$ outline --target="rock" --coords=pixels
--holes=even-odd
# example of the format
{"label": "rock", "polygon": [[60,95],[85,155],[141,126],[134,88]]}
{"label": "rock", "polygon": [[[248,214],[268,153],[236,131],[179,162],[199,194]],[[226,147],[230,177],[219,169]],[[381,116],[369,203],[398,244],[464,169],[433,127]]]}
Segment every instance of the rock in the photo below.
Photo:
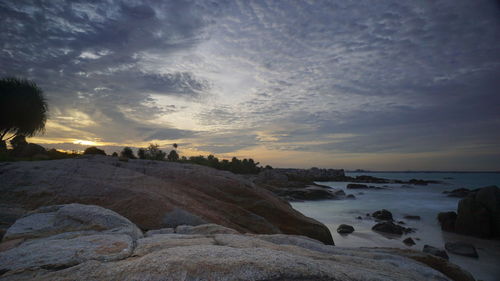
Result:
{"label": "rock", "polygon": [[437,218],[441,226],[441,229],[445,231],[453,232],[455,229],[455,223],[457,216],[458,215],[454,212],[442,212],[438,214]]}
{"label": "rock", "polygon": [[339,199],[345,195],[342,191],[336,191],[330,188],[321,187],[317,186],[308,186],[301,188],[282,188],[274,192],[281,197],[286,197],[292,200],[292,201],[313,200]]}
{"label": "rock", "polygon": [[397,223],[401,225],[404,225],[407,224],[403,221],[397,221]]}
{"label": "rock", "polygon": [[18,220],[8,229],[0,246],[3,250],[0,254],[0,272],[32,268],[55,269],[70,267],[89,260],[110,261],[124,259],[131,255],[134,247],[134,241],[142,237],[142,232],[132,223],[127,219],[112,211],[98,206],[74,204],[43,207]]}
{"label": "rock", "polygon": [[208,223],[207,222],[198,216],[179,208],[175,208],[171,211],[166,213],[163,218],[163,225],[168,228],[174,228],[180,225],[190,225],[194,226],[204,224]]}
{"label": "rock", "polygon": [[482,187],[476,192],[471,194],[467,197],[460,200],[458,206],[457,216],[455,224],[455,232],[462,234],[471,235],[484,238],[500,237],[500,190],[497,186]]}
{"label": "rock", "polygon": [[393,220],[393,218],[392,213],[385,209],[381,209],[383,210],[379,210],[373,213],[372,216],[373,217],[376,219],[381,220]]}
{"label": "rock", "polygon": [[476,279],[468,272],[462,269],[458,266],[441,257],[422,252],[413,251],[408,249],[386,248],[378,248],[377,251],[380,252],[394,253],[410,258],[441,272],[446,275],[450,279],[456,281],[476,281]]}
{"label": "rock", "polygon": [[342,224],[337,228],[337,232],[341,234],[348,234],[354,232],[354,227],[350,226],[351,225]]}
{"label": "rock", "polygon": [[350,280],[354,281],[369,280],[447,280],[447,276],[456,280],[472,281],[464,270],[446,262],[436,264],[437,260],[414,251],[393,249],[375,248],[351,249],[334,247],[304,236],[278,234],[268,235],[243,235],[234,230],[231,234],[215,234],[209,229],[227,229],[221,226],[211,225],[185,226],[189,229],[205,229],[199,234],[156,234],[149,237],[135,239],[126,234],[79,231],[72,231],[36,238],[14,245],[9,249],[0,253],[0,269],[2,281],[37,280],[43,281],[56,280],[241,280]]}
{"label": "rock", "polygon": [[428,245],[424,245],[423,250],[423,252],[431,254],[435,256],[437,256],[447,260],[449,260],[449,256],[447,255],[446,251],[442,250],[432,246]]}
{"label": "rock", "polygon": [[420,216],[416,215],[405,215],[404,217],[405,219],[414,220],[420,220],[421,218]]}
{"label": "rock", "polygon": [[475,248],[472,244],[464,242],[446,242],[445,245],[445,249],[450,252],[459,255],[471,257],[478,258],[478,254]]}
{"label": "rock", "polygon": [[385,221],[377,224],[372,227],[372,230],[379,232],[388,233],[388,234],[403,235],[401,234],[412,232],[411,228],[406,228],[393,223],[394,222],[389,221]]}
{"label": "rock", "polygon": [[346,188],[349,189],[369,189],[369,187],[368,186],[364,184],[359,184],[351,183],[349,184],[348,184]]}
{"label": "rock", "polygon": [[146,237],[150,237],[154,235],[161,234],[171,234],[175,233],[175,229],[173,228],[161,228],[163,229],[151,230],[147,231],[145,234]]}
{"label": "rock", "polygon": [[356,219],[361,220],[363,219],[361,218],[363,217],[359,216],[357,217],[356,218]]}
{"label": "rock", "polygon": [[356,199],[356,197],[352,194],[350,194],[346,196],[346,199]]}
{"label": "rock", "polygon": [[410,237],[409,237],[405,239],[404,238],[403,243],[408,246],[412,246],[416,244],[415,243],[414,240]]}
{"label": "rock", "polygon": [[429,180],[416,179],[412,179],[407,182],[407,183],[417,185],[423,185],[434,184],[438,184],[442,183],[441,181]]}
{"label": "rock", "polygon": [[7,231],[3,238],[3,241],[22,238],[24,239],[41,238],[67,232],[77,232],[86,231],[90,233],[117,233],[130,235],[134,240],[143,236],[142,231],[127,219],[112,211],[98,206],[77,204],[69,204],[67,205],[59,205],[42,207],[24,217],[17,220]]}
{"label": "rock", "polygon": [[235,230],[229,228],[214,224],[206,224],[202,225],[194,226],[189,226],[185,225],[179,226],[175,229],[175,233],[182,234],[202,234],[206,235],[221,234],[238,234],[239,232]]}
{"label": "rock", "polygon": [[471,192],[472,191],[466,188],[460,188],[449,191],[442,192],[448,194],[447,196],[450,197],[454,197],[463,198],[470,194]]}
{"label": "rock", "polygon": [[[258,233],[281,233],[305,235],[333,245],[333,240],[327,227],[316,220],[306,217],[294,209],[286,202],[269,191],[241,176],[203,166],[163,161],[131,159],[127,162],[119,162],[116,157],[109,157],[97,155],[89,155],[80,158],[34,162],[30,161],[13,162],[8,165],[0,165],[1,182],[0,187],[0,206],[17,207],[27,212],[46,205],[63,204],[70,202],[95,205],[110,209],[125,217],[145,231],[169,227],[169,220],[164,220],[177,208],[196,216],[206,222],[215,223],[241,232]],[[12,223],[0,221],[0,225],[10,226]]]}
{"label": "rock", "polygon": [[356,194],[360,195],[364,195],[364,192],[359,192]]}

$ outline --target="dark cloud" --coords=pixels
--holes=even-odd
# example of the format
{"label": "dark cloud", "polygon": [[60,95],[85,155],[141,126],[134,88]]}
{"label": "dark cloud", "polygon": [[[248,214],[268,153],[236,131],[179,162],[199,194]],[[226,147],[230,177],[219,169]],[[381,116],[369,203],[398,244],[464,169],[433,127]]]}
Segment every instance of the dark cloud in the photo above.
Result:
{"label": "dark cloud", "polygon": [[[430,2],[392,0],[374,1],[114,1],[104,2],[82,1],[0,1],[0,75],[15,75],[34,79],[47,92],[54,119],[60,124],[79,131],[66,133],[72,136],[81,132],[113,141],[189,138],[192,146],[218,153],[228,153],[261,145],[269,149],[319,152],[328,155],[336,153],[429,153],[451,151],[456,154],[453,159],[463,159],[469,150],[498,151],[500,107],[500,5],[495,0],[438,0]],[[91,121],[75,124],[74,110],[83,113]],[[175,115],[171,123],[162,122]],[[486,166],[490,160],[482,158]]]}

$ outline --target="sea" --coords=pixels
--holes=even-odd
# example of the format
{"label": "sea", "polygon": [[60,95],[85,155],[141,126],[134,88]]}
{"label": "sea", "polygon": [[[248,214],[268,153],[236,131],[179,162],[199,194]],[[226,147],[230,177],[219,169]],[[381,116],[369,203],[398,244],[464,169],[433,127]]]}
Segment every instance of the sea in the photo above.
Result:
{"label": "sea", "polygon": [[[356,196],[356,200],[331,200],[292,202],[292,207],[305,215],[313,218],[325,224],[332,234],[336,247],[394,247],[407,249],[422,250],[424,245],[430,245],[444,250],[445,242],[463,241],[473,244],[477,250],[479,258],[472,258],[448,253],[451,262],[456,264],[472,273],[476,280],[493,281],[500,281],[500,240],[481,239],[442,231],[436,217],[439,212],[456,211],[460,198],[449,197],[442,192],[460,188],[467,188],[472,189],[492,185],[500,186],[500,173],[447,173],[425,172],[368,172],[356,173],[352,172],[345,174],[352,177],[367,175],[388,179],[404,180],[417,179],[442,181],[438,184],[419,185],[397,184],[367,184],[386,188],[373,190],[367,189],[346,189],[348,182],[316,182],[322,185],[344,190],[346,194],[352,194]],[[406,227],[416,228],[416,232],[399,237],[382,235],[370,229],[377,223],[366,215],[382,209],[387,209],[393,214],[394,220],[404,222]],[[341,223],[351,225],[356,229],[353,233],[346,235],[339,235],[336,230]],[[409,236],[417,243],[412,246],[404,245],[403,240]],[[422,220],[413,220],[403,219],[405,215],[419,215]]]}

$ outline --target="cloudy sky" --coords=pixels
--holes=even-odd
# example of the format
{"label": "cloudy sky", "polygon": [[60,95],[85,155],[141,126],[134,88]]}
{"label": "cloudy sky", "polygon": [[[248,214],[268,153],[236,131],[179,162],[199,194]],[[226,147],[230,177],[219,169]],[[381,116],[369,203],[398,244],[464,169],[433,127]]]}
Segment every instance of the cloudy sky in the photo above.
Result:
{"label": "cloudy sky", "polygon": [[168,150],[175,141],[183,155],[215,154],[221,157],[251,157],[265,164],[284,167],[305,167],[358,168],[380,170],[500,170],[500,3],[495,0],[446,0],[424,1],[405,0],[273,1],[180,1],[12,1],[0,0],[0,76],[14,76],[33,79],[44,91],[50,105],[50,115],[45,134],[31,140],[50,148],[81,149],[92,144],[103,146],[109,154],[125,145],[140,147],[155,142]]}

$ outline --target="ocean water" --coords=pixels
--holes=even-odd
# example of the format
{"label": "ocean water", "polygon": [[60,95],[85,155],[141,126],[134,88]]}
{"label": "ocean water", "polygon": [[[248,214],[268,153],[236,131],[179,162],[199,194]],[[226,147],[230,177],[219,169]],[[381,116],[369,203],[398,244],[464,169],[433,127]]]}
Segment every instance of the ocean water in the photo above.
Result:
{"label": "ocean water", "polygon": [[[448,197],[441,192],[463,187],[468,188],[476,188],[491,185],[500,186],[500,173],[346,173],[350,176],[367,175],[390,179],[409,180],[413,178],[419,179],[444,181],[442,184],[430,184],[426,186],[394,184],[368,184],[388,188],[380,190],[356,190],[346,189],[348,182],[317,182],[320,184],[343,190],[348,194],[356,195],[356,200],[332,200],[293,202],[292,205],[296,210],[325,224],[330,230],[336,245],[342,247],[388,247],[409,248],[420,251],[426,244],[443,249],[445,242],[464,241],[474,244],[479,254],[479,259],[460,256],[449,253],[450,261],[461,266],[473,274],[476,279],[487,281],[495,281],[500,280],[500,240],[486,240],[442,231],[436,218],[438,212],[451,211],[456,211],[459,198]],[[401,236],[385,236],[371,230],[371,227],[377,223],[365,215],[381,209],[386,209],[391,211],[395,220],[405,222],[407,227],[417,228],[416,232]],[[355,232],[348,235],[339,235],[336,230],[340,224],[349,224],[355,228]],[[410,247],[401,242],[408,237],[412,237],[416,244]],[[404,215],[421,215],[421,220],[411,220],[403,219]],[[356,218],[362,216],[361,220]]]}

